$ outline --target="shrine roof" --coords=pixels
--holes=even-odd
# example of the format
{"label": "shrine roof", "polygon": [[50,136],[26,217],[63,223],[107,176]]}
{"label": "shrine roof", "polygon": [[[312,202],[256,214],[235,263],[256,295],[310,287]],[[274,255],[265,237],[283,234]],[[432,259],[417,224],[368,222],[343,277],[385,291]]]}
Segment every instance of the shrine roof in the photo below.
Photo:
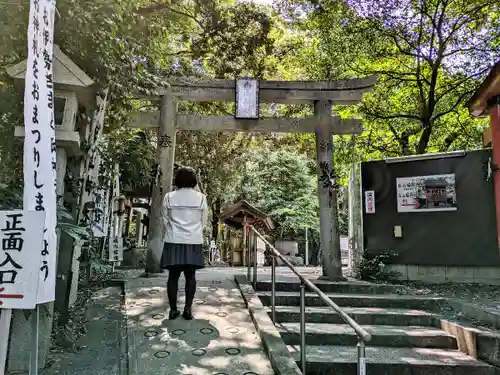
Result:
{"label": "shrine roof", "polygon": [[490,106],[489,100],[494,97],[500,95],[500,61],[498,61],[493,67],[490,72],[486,78],[482,83],[478,89],[471,98],[468,103],[469,112],[472,116],[476,117],[480,117],[485,116],[489,114]]}
{"label": "shrine roof", "polygon": [[234,228],[239,229],[243,227],[243,219],[246,217],[248,223],[258,228],[269,230],[273,229],[274,226],[272,220],[264,213],[243,199],[239,201],[230,205],[219,215],[219,219],[226,224]]}

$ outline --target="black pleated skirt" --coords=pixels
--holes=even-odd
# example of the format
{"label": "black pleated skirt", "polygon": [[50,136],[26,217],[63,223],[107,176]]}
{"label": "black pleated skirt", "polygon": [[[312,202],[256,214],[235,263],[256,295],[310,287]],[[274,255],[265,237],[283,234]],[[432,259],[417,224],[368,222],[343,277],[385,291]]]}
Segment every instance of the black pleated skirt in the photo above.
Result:
{"label": "black pleated skirt", "polygon": [[160,264],[162,268],[166,269],[177,266],[185,266],[187,265],[192,266],[198,269],[205,267],[205,262],[202,244],[186,244],[164,243],[162,255]]}

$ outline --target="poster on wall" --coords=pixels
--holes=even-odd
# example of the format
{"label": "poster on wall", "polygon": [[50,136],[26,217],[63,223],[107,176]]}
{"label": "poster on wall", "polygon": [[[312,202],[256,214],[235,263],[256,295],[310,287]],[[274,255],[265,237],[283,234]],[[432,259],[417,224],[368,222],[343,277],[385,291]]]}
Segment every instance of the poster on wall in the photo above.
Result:
{"label": "poster on wall", "polygon": [[369,214],[374,214],[375,212],[375,194],[373,190],[369,190],[371,191],[365,191],[365,205],[366,213]]}
{"label": "poster on wall", "polygon": [[417,176],[411,177],[397,178],[396,182],[397,192],[397,209],[399,213],[412,212],[457,211],[457,205],[455,183],[455,174],[445,174],[441,175]]}

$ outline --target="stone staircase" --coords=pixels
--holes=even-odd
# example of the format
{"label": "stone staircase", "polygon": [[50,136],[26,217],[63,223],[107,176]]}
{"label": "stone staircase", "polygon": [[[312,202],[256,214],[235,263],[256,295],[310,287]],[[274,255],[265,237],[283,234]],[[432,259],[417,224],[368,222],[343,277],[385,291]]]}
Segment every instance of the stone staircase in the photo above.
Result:
{"label": "stone staircase", "polygon": [[[462,325],[431,311],[438,311],[442,305],[446,304],[446,300],[441,298],[400,295],[397,286],[353,282],[337,283],[318,283],[316,285],[372,334],[372,340],[366,345],[367,375],[499,375],[500,371],[495,367],[478,359],[476,337],[479,332],[468,326],[464,329],[456,329]],[[357,353],[356,348],[357,338],[351,327],[347,325],[313,293],[306,293],[306,315],[307,375],[351,375],[356,374]],[[299,364],[300,358],[300,307],[299,282],[278,282],[276,286],[276,327],[294,360]],[[258,282],[257,287],[257,295],[271,318],[271,282]]]}

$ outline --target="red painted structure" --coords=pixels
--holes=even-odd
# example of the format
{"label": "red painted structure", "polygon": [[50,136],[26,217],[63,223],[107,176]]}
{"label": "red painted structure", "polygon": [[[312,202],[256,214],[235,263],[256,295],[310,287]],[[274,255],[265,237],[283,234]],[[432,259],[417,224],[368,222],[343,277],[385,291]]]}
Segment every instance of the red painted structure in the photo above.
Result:
{"label": "red painted structure", "polygon": [[490,119],[490,134],[492,153],[492,164],[495,199],[497,226],[497,241],[500,249],[500,60],[494,67],[470,100],[468,104],[470,114],[474,117],[484,117],[489,115]]}

